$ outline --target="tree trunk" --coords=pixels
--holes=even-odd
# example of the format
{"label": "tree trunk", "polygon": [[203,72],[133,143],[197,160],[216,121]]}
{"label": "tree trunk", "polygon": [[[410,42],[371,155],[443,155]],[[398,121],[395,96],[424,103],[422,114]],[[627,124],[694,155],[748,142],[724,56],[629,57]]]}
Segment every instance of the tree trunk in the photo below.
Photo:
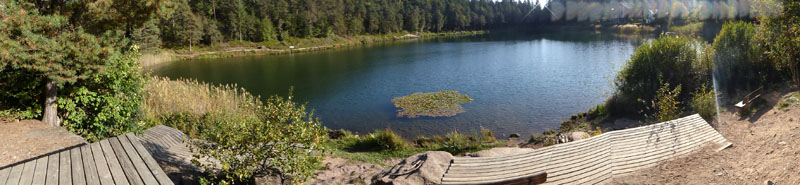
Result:
{"label": "tree trunk", "polygon": [[60,122],[57,116],[57,86],[54,80],[47,78],[45,86],[45,102],[44,113],[42,121],[54,127],[60,127]]}

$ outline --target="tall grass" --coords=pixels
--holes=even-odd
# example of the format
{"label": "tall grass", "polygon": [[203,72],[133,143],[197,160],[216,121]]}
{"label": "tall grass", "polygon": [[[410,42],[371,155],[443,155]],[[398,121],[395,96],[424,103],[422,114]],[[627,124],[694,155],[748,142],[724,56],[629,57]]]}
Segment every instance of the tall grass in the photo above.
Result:
{"label": "tall grass", "polygon": [[196,136],[197,132],[195,120],[199,120],[203,116],[210,115],[233,114],[246,117],[258,117],[259,109],[263,104],[257,96],[253,96],[244,89],[234,85],[212,85],[207,83],[199,82],[195,80],[183,79],[172,80],[164,77],[152,77],[145,87],[146,94],[142,104],[142,108],[145,114],[145,120],[150,124],[165,124],[169,126],[175,127],[185,132],[191,136]]}

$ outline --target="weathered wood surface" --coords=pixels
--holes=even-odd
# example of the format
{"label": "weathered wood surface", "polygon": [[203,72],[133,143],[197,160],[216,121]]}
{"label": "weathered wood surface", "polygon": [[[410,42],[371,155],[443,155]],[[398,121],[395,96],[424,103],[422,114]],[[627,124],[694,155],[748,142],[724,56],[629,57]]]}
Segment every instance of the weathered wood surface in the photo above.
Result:
{"label": "weathered wood surface", "polygon": [[[686,154],[699,148],[706,143],[725,145],[730,143],[717,132],[697,114],[690,116],[666,122],[634,128],[609,132],[590,138],[543,148],[527,152],[503,156],[471,158],[467,157],[456,157],[442,179],[442,184],[504,184],[516,179],[533,179],[545,173],[546,179],[545,184],[603,184],[608,182],[615,176],[628,174],[641,169],[653,166],[664,160],[677,156]],[[511,184],[538,184],[532,181],[515,182]]]}
{"label": "weathered wood surface", "polygon": [[[200,167],[194,165],[191,161],[193,158],[194,153],[190,150],[188,141],[190,140],[186,135],[177,129],[162,125],[158,125],[146,130],[140,139],[144,148],[151,153],[154,159],[160,161],[179,166],[191,168],[196,171],[201,171]],[[206,160],[199,160],[201,163],[208,164],[211,160],[204,159]]]}
{"label": "weathered wood surface", "polygon": [[157,185],[172,185],[173,183],[153,159],[150,153],[146,151],[136,136],[131,133],[90,144],[69,148],[57,153],[23,161],[22,163],[0,169],[0,185],[37,185],[42,184],[73,185],[125,185],[134,184]]}

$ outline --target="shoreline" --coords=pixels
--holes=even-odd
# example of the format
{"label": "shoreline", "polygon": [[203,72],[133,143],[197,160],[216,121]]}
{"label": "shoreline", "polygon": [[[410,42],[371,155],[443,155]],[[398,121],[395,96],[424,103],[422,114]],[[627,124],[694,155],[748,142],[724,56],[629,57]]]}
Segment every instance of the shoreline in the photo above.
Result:
{"label": "shoreline", "polygon": [[[280,43],[235,43],[236,41],[224,43],[221,45],[228,45],[235,44],[240,46],[228,46],[220,48],[213,48],[221,46],[207,46],[204,48],[199,47],[194,52],[182,51],[182,49],[164,49],[154,53],[142,55],[139,60],[143,69],[151,69],[164,63],[182,60],[205,59],[230,58],[236,57],[278,55],[301,53],[307,53],[341,48],[360,47],[365,47],[375,44],[414,40],[415,39],[428,39],[450,37],[457,37],[481,35],[490,33],[487,31],[459,31],[457,32],[442,32],[438,33],[426,32],[421,32],[416,34],[408,33],[396,33],[380,35],[362,35],[346,38],[338,36],[334,36],[327,38],[313,38],[296,40],[290,41]],[[289,49],[290,45],[299,45],[295,48]],[[330,42],[331,38],[333,43],[314,43],[317,42]],[[284,47],[287,49],[276,49],[279,47]]]}

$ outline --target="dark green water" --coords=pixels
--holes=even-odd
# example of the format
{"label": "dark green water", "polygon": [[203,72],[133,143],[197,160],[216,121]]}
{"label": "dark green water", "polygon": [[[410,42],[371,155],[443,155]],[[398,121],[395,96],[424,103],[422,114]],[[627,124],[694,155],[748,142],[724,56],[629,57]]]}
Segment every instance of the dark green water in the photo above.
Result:
{"label": "dark green water", "polygon": [[[546,129],[557,129],[561,121],[576,113],[584,111],[604,101],[611,92],[611,79],[644,38],[621,38],[604,34],[572,32],[566,33],[524,35],[504,33],[468,37],[425,40],[290,55],[180,61],[166,64],[152,71],[154,75],[176,78],[192,78],[211,83],[237,83],[252,93],[264,97],[274,94],[286,95],[292,85],[296,99],[308,102],[325,126],[335,129],[341,128],[362,133],[389,127],[409,138],[419,135],[442,134],[457,129],[461,132],[473,132],[481,126],[492,129],[498,134],[520,133],[524,135]],[[475,101],[464,105],[466,112],[453,117],[408,119],[396,117],[396,110],[391,101],[395,97],[407,95],[416,92],[428,92],[440,90],[455,90],[471,96]]]}

